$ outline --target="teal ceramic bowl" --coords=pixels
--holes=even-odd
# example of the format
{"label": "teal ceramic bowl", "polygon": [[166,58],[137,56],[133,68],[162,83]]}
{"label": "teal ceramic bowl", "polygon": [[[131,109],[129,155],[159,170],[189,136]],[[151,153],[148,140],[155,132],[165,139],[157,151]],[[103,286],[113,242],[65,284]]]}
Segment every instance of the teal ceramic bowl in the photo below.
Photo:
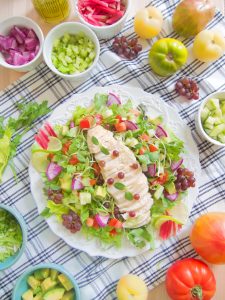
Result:
{"label": "teal ceramic bowl", "polygon": [[24,272],[17,280],[15,286],[13,290],[12,299],[10,300],[22,300],[22,294],[28,290],[29,288],[27,281],[28,277],[33,274],[36,270],[43,269],[43,268],[54,269],[58,271],[68,277],[68,278],[72,283],[74,287],[75,294],[75,298],[72,300],[80,300],[80,292],[79,287],[76,281],[72,275],[61,266],[53,263],[46,263],[37,265],[31,267]]}
{"label": "teal ceramic bowl", "polygon": [[26,246],[27,240],[27,229],[26,224],[22,216],[14,209],[10,207],[0,203],[0,208],[5,210],[12,214],[15,218],[19,224],[21,228],[22,232],[23,240],[22,244],[19,250],[12,256],[6,259],[5,261],[1,262],[0,263],[0,271],[6,269],[10,267],[17,262],[22,255]]}

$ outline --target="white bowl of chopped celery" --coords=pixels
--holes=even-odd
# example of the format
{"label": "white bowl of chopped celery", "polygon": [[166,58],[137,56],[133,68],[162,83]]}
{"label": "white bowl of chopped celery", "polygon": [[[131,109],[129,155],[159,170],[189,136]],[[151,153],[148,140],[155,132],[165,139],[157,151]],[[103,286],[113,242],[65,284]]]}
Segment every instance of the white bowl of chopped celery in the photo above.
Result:
{"label": "white bowl of chopped celery", "polygon": [[93,69],[96,65],[98,61],[100,52],[100,45],[97,37],[93,31],[86,26],[77,22],[65,22],[53,28],[47,35],[44,44],[43,49],[43,53],[44,59],[49,68],[56,74],[68,80],[79,80],[87,78],[89,74]]}
{"label": "white bowl of chopped celery", "polygon": [[196,126],[198,131],[201,135],[203,137],[208,141],[215,145],[220,146],[225,146],[225,91],[221,91],[209,95],[202,103],[196,116]]}

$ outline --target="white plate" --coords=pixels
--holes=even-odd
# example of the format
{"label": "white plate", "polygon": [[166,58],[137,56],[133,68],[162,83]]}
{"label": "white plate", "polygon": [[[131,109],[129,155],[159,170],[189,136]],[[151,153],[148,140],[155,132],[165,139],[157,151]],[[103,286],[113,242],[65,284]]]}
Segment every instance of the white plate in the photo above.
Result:
{"label": "white plate", "polygon": [[[200,167],[198,150],[193,139],[190,131],[188,127],[181,119],[176,111],[164,102],[156,95],[149,94],[138,88],[134,88],[123,86],[113,85],[106,87],[95,87],[81,94],[74,95],[70,100],[56,108],[48,120],[52,124],[65,124],[71,117],[76,106],[80,105],[88,107],[96,93],[108,93],[109,91],[114,92],[119,95],[124,102],[130,98],[135,105],[142,104],[146,106],[146,113],[152,117],[159,115],[163,116],[165,124],[170,127],[179,138],[184,141],[186,152],[183,156],[186,167],[194,171],[198,183],[201,169]],[[119,258],[136,256],[141,254],[148,250],[151,246],[147,246],[142,249],[138,249],[130,244],[130,242],[125,239],[123,240],[121,248],[109,247],[103,248],[98,240],[96,239],[87,240],[81,233],[72,234],[63,226],[57,222],[56,218],[53,216],[47,219],[47,222],[52,231],[61,238],[69,245],[74,248],[87,252],[91,256],[100,256],[117,259]],[[43,185],[40,174],[34,169],[30,162],[29,171],[31,186],[31,191],[38,208],[40,214],[46,205],[46,198],[43,193]],[[185,199],[189,213],[198,194],[197,184],[196,187],[189,190],[188,195]],[[156,245],[159,246],[162,241],[157,241]]]}

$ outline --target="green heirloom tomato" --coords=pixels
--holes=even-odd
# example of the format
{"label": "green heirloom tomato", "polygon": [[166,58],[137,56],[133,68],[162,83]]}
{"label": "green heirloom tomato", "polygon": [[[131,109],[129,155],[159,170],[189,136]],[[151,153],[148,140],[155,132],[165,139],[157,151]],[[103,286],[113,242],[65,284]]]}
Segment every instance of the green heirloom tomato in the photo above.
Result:
{"label": "green heirloom tomato", "polygon": [[150,50],[149,55],[149,62],[151,67],[154,72],[161,76],[168,76],[173,74],[178,70],[186,63],[188,55],[188,53],[187,49],[182,42],[172,38],[164,38],[155,42]]}

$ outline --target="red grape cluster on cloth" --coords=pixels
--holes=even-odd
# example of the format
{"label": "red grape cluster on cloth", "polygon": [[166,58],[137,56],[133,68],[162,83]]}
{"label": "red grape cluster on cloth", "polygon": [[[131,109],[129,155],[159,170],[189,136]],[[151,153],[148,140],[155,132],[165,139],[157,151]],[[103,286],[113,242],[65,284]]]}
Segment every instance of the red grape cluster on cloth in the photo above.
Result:
{"label": "red grape cluster on cloth", "polygon": [[81,230],[82,224],[80,218],[75,212],[71,211],[67,214],[63,214],[62,217],[63,221],[63,225],[69,230],[72,232],[70,233],[75,233]]}
{"label": "red grape cluster on cloth", "polygon": [[198,100],[199,98],[199,88],[196,81],[192,79],[186,78],[187,77],[180,79],[176,82],[175,88],[178,94],[182,96],[184,96],[189,100],[193,100],[191,99]]}
{"label": "red grape cluster on cloth", "polygon": [[177,178],[175,182],[176,190],[179,191],[184,191],[188,189],[190,187],[195,187],[195,183],[196,179],[194,177],[194,173],[186,168],[178,168],[177,171]]}
{"label": "red grape cluster on cloth", "polygon": [[136,38],[129,40],[124,36],[120,37],[117,37],[114,39],[112,47],[114,52],[120,56],[131,60],[136,58],[137,57],[139,52],[142,51],[142,45],[138,44],[138,39]]}

